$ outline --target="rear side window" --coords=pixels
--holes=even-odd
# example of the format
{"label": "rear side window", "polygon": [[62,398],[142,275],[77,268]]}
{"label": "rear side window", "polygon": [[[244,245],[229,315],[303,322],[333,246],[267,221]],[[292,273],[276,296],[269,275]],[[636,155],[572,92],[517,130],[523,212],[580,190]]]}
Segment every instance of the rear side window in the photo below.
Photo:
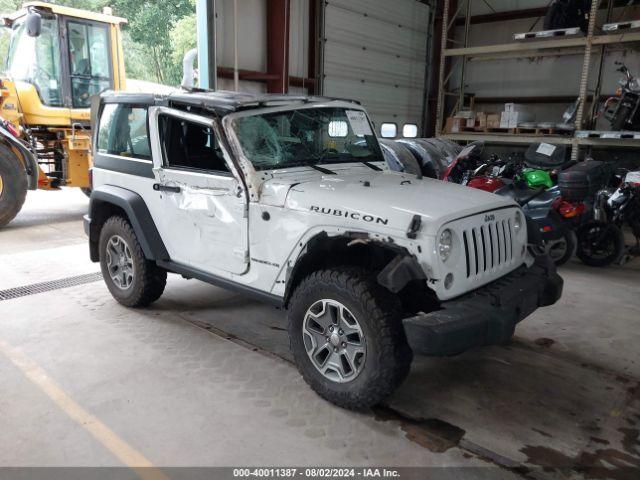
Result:
{"label": "rear side window", "polygon": [[192,122],[168,115],[160,115],[159,120],[160,137],[163,154],[164,165],[169,168],[205,171],[226,174],[230,173],[214,132],[210,126]]}
{"label": "rear side window", "polygon": [[97,148],[97,152],[101,154],[107,154],[147,160],[151,160],[151,154],[148,131],[147,112],[146,108],[122,104],[106,104],[103,109],[99,124]]}

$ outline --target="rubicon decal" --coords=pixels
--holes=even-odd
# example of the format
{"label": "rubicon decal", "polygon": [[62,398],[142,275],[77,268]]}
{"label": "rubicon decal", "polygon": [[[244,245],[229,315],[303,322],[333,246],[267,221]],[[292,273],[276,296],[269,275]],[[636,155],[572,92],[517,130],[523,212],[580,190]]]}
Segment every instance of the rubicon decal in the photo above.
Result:
{"label": "rubicon decal", "polygon": [[310,211],[327,215],[346,218],[359,221],[384,225],[388,225],[389,220],[384,218],[368,214],[364,214],[359,212],[354,212],[346,210],[314,206],[310,206]]}

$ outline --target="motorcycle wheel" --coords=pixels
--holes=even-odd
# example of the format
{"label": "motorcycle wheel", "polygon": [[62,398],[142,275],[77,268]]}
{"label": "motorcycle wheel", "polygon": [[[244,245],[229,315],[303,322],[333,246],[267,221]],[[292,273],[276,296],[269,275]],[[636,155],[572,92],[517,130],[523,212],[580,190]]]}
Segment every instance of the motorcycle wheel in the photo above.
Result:
{"label": "motorcycle wheel", "polygon": [[573,256],[576,251],[577,245],[577,240],[576,235],[573,231],[569,231],[561,238],[554,241],[550,241],[545,244],[545,253],[548,254],[557,267],[566,264]]}
{"label": "motorcycle wheel", "polygon": [[629,130],[627,123],[627,120],[631,114],[630,108],[626,107],[621,107],[616,113],[615,117],[612,119],[611,124],[612,131],[622,131]]}
{"label": "motorcycle wheel", "polygon": [[602,267],[610,265],[619,260],[623,256],[625,244],[623,233],[620,228],[615,225],[597,221],[593,221],[586,224],[579,229],[577,233],[578,240],[577,253],[578,258],[584,263],[589,266],[598,267]]}

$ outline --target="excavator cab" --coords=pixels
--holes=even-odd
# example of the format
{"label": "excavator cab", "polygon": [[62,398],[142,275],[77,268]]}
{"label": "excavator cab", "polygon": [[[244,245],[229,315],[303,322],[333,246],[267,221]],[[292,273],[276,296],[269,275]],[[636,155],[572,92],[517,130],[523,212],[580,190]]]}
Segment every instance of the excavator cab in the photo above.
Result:
{"label": "excavator cab", "polygon": [[25,3],[21,10],[3,17],[0,23],[10,30],[10,42],[3,73],[0,77],[0,226],[11,220],[20,209],[27,189],[57,189],[63,186],[74,186],[89,189],[90,113],[91,97],[105,90],[123,90],[126,86],[120,25],[127,21],[108,12],[98,13],[35,1]]}

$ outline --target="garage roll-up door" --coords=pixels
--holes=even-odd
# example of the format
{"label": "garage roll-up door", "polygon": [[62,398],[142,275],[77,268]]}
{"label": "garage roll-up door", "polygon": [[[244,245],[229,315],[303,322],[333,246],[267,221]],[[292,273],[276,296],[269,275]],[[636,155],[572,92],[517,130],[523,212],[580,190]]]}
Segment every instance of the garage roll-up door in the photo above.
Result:
{"label": "garage roll-up door", "polygon": [[324,19],[323,94],[330,96],[358,99],[365,105],[375,123],[379,134],[381,123],[396,123],[401,136],[404,124],[414,124],[421,128],[424,97],[427,39],[429,24],[429,6],[415,0],[329,0],[325,5]]}

